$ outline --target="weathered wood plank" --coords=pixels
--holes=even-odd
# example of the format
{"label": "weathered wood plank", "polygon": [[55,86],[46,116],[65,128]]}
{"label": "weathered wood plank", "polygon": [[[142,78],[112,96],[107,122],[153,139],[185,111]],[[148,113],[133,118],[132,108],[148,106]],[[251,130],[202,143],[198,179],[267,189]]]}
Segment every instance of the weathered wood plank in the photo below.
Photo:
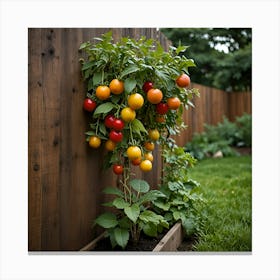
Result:
{"label": "weathered wood plank", "polygon": [[28,39],[29,43],[28,48],[28,74],[29,78],[28,111],[28,127],[33,129],[28,129],[28,182],[29,186],[28,191],[28,250],[37,250],[41,248],[41,232],[42,226],[41,213],[42,209],[41,207],[42,197],[41,174],[42,167],[41,144],[41,125],[43,116],[41,110],[43,101],[42,84],[42,65],[39,58],[40,57],[41,41],[36,39],[41,37],[41,29],[28,29]]}
{"label": "weathered wood plank", "polygon": [[160,241],[157,246],[153,249],[153,252],[173,251],[177,251],[177,249],[181,243],[183,239],[183,237],[182,226],[180,222],[177,222],[167,233]]}

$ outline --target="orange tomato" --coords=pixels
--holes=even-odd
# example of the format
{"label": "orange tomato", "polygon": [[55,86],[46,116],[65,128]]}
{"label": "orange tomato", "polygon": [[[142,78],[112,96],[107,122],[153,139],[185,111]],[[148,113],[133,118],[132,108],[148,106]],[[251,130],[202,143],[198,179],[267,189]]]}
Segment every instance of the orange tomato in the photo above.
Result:
{"label": "orange tomato", "polygon": [[113,151],[115,149],[116,145],[117,144],[110,139],[108,139],[105,143],[105,148],[109,151]]}
{"label": "orange tomato", "polygon": [[131,161],[133,165],[137,166],[140,165],[141,161],[141,157],[134,159]]}
{"label": "orange tomato", "polygon": [[160,103],[163,98],[163,94],[161,90],[157,89],[152,89],[154,88],[150,89],[147,93],[147,98],[149,102],[153,104],[157,104]]}
{"label": "orange tomato", "polygon": [[154,143],[150,142],[145,142],[144,145],[145,149],[149,151],[153,151],[155,147]]}
{"label": "orange tomato", "polygon": [[109,86],[110,90],[113,94],[117,94],[117,95],[122,93],[124,90],[124,83],[121,81],[117,79],[113,79],[110,83]]}
{"label": "orange tomato", "polygon": [[101,100],[105,100],[109,98],[110,96],[110,88],[108,86],[104,86],[104,85],[102,86],[98,86],[96,90],[96,94],[95,92],[97,98]]}
{"label": "orange tomato", "polygon": [[181,102],[180,102],[179,98],[175,97],[170,97],[172,98],[168,98],[167,101],[168,107],[173,110],[177,110],[180,106]]}
{"label": "orange tomato", "polygon": [[188,87],[190,84],[190,80],[189,76],[184,73],[183,74],[179,76],[176,80],[176,84],[180,87]]}
{"label": "orange tomato", "polygon": [[164,115],[157,115],[156,118],[156,122],[159,123],[164,123],[165,122],[165,118]]}

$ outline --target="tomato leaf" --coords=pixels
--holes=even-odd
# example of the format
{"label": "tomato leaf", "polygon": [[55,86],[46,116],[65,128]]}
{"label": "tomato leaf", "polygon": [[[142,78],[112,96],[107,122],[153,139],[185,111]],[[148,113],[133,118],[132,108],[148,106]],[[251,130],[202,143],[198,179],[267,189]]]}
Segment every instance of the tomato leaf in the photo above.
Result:
{"label": "tomato leaf", "polygon": [[129,202],[128,204],[126,201],[125,202],[123,198],[116,198],[115,200],[114,198],[113,205],[118,209],[123,209],[128,206],[129,206]]}
{"label": "tomato leaf", "polygon": [[110,228],[115,227],[118,223],[117,219],[115,214],[109,213],[106,213],[102,214],[96,218],[95,223],[99,225],[104,228]]}
{"label": "tomato leaf", "polygon": [[129,78],[127,78],[124,83],[125,92],[130,93],[132,92],[135,87],[137,83],[135,79]]}
{"label": "tomato leaf", "polygon": [[138,192],[143,193],[147,193],[149,191],[150,187],[148,183],[144,180],[138,179],[134,179],[130,181],[130,186],[135,190]]}
{"label": "tomato leaf", "polygon": [[118,228],[114,229],[114,236],[116,243],[124,249],[126,246],[128,242],[129,238],[129,230],[127,229],[116,227]]}
{"label": "tomato leaf", "polygon": [[128,218],[135,223],[136,223],[136,222],[138,218],[140,213],[140,209],[138,205],[134,204],[132,206],[128,206],[124,208],[124,211]]}
{"label": "tomato leaf", "polygon": [[121,72],[120,77],[121,78],[122,78],[128,75],[129,74],[133,73],[139,70],[139,67],[135,64],[131,64]]}
{"label": "tomato leaf", "polygon": [[140,120],[136,119],[134,119],[131,123],[131,124],[133,131],[137,132],[135,133],[141,134],[141,132],[143,132],[147,134],[148,134],[148,133],[143,124]]}
{"label": "tomato leaf", "polygon": [[106,194],[117,195],[121,197],[125,197],[124,196],[123,192],[119,189],[115,187],[108,187],[104,189],[103,192],[104,193]]}
{"label": "tomato leaf", "polygon": [[145,234],[151,237],[157,237],[157,226],[154,224],[152,223],[148,223],[144,225],[143,230]]}
{"label": "tomato leaf", "polygon": [[96,109],[94,113],[94,115],[103,114],[105,114],[109,112],[114,108],[115,108],[115,105],[114,104],[110,102],[106,102],[106,103],[99,105]]}

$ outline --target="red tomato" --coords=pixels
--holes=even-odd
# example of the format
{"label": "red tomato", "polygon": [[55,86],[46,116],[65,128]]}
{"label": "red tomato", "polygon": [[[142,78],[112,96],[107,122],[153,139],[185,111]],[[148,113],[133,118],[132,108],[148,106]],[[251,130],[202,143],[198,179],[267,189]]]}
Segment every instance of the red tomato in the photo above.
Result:
{"label": "red tomato", "polygon": [[123,138],[123,136],[122,132],[114,131],[116,130],[111,130],[111,132],[109,134],[110,141],[111,139],[112,141],[118,143],[116,142],[121,142]]}
{"label": "red tomato", "polygon": [[142,88],[145,93],[146,93],[151,89],[153,88],[153,83],[151,81],[147,81],[144,83]]}
{"label": "red tomato", "polygon": [[160,103],[156,105],[156,112],[159,114],[163,115],[167,113],[169,108],[167,103]]}
{"label": "red tomato", "polygon": [[109,128],[113,128],[114,123],[115,119],[116,118],[112,115],[107,115],[105,118],[105,126]]}
{"label": "red tomato", "polygon": [[90,98],[86,98],[84,101],[83,106],[84,110],[89,111],[87,112],[91,112],[95,109],[97,105],[95,101],[91,100]]}
{"label": "red tomato", "polygon": [[119,175],[123,173],[123,166],[122,165],[114,164],[113,167],[113,172],[117,175]]}
{"label": "red tomato", "polygon": [[113,129],[118,130],[116,131],[120,131],[123,130],[123,129],[125,125],[126,124],[122,121],[124,120],[119,119],[115,119],[113,122]]}

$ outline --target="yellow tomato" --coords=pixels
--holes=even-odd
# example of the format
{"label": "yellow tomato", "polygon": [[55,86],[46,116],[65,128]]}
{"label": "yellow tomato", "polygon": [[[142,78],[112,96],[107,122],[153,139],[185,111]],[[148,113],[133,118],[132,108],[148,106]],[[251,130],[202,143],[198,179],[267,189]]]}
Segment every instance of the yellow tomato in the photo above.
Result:
{"label": "yellow tomato", "polygon": [[152,153],[145,153],[144,156],[144,158],[152,162],[153,162],[153,157]]}
{"label": "yellow tomato", "polygon": [[128,104],[131,109],[135,110],[139,109],[143,106],[144,102],[144,99],[141,94],[137,93],[135,93],[131,95],[128,98]]}
{"label": "yellow tomato", "polygon": [[127,155],[130,160],[133,160],[141,157],[141,149],[139,147],[135,146],[130,146],[127,150]]}
{"label": "yellow tomato", "polygon": [[95,136],[91,136],[89,140],[89,146],[93,148],[97,148],[100,147],[101,143],[101,139],[99,137]]}
{"label": "yellow tomato", "polygon": [[152,162],[146,159],[144,160],[140,163],[140,169],[145,172],[147,172],[151,170],[152,168]]}
{"label": "yellow tomato", "polygon": [[136,115],[136,112],[132,109],[130,107],[126,107],[122,109],[121,113],[121,117],[125,122],[129,122],[135,119]]}
{"label": "yellow tomato", "polygon": [[110,89],[113,94],[117,94],[117,95],[122,93],[124,90],[124,83],[121,81],[117,79],[114,79],[110,82],[109,87]]}
{"label": "yellow tomato", "polygon": [[156,141],[159,139],[160,135],[159,131],[156,129],[151,129],[150,131],[149,129],[148,135],[151,140]]}

